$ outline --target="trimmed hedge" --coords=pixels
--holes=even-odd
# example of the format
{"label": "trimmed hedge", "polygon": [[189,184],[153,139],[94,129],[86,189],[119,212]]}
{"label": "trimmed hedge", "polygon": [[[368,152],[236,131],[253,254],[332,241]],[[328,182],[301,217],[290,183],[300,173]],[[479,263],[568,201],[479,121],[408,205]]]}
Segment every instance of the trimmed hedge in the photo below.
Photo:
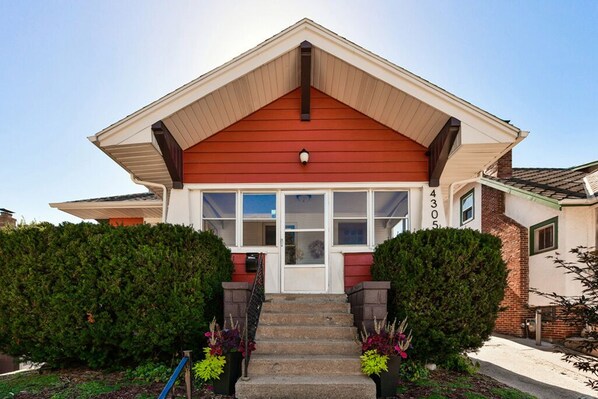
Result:
{"label": "trimmed hedge", "polygon": [[420,360],[442,362],[459,353],[479,348],[492,332],[506,286],[507,269],[501,255],[501,241],[494,236],[467,229],[444,228],[404,233],[376,247],[372,272],[373,279],[391,281],[391,289],[389,293],[389,318],[406,319],[413,330],[413,357]]}
{"label": "trimmed hedge", "polygon": [[94,368],[136,365],[152,360],[169,360],[181,349],[200,350],[208,324],[222,300],[221,281],[230,281],[233,269],[230,252],[220,238],[208,232],[197,232],[189,227],[163,224],[113,227],[106,224],[62,224],[58,226],[45,223],[0,230],[0,352],[53,366],[84,365]]}

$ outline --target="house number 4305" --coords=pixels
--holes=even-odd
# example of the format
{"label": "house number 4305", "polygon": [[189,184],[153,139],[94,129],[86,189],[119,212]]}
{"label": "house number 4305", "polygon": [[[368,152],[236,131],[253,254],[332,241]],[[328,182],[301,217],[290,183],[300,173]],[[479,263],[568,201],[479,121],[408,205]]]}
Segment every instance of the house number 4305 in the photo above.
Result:
{"label": "house number 4305", "polygon": [[430,205],[431,210],[430,213],[431,218],[433,227],[436,228],[440,227],[439,220],[438,222],[439,213],[437,207],[438,209],[438,204],[436,196],[436,190],[432,190],[429,195]]}

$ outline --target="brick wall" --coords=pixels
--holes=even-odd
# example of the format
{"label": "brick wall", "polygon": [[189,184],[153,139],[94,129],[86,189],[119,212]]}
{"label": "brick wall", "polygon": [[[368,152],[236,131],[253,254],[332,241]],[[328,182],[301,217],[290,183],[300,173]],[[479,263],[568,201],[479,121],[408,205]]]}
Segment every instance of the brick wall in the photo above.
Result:
{"label": "brick wall", "polygon": [[[522,327],[522,323],[527,319],[533,319],[535,315],[535,308],[529,308],[529,256],[528,229],[505,215],[505,193],[482,185],[482,231],[499,237],[502,241],[502,254],[509,270],[508,283],[501,306],[506,309],[499,313],[495,327],[495,332],[521,337],[525,335],[525,331]],[[568,326],[565,322],[559,320],[559,310],[557,308],[555,320],[544,320],[542,324],[542,338],[552,340],[562,340],[567,337],[578,336],[581,328]],[[509,170],[505,173],[510,173],[510,153],[508,159]],[[500,160],[498,167],[495,171],[500,175]]]}
{"label": "brick wall", "polygon": [[13,213],[7,210],[2,209],[1,211],[0,209],[0,227],[7,226],[15,226],[16,224],[16,220],[12,215]]}
{"label": "brick wall", "polygon": [[504,214],[505,208],[504,193],[489,187],[482,186],[482,231],[499,237],[503,242],[502,254],[509,271],[508,284],[503,301],[500,306],[506,309],[499,313],[495,328],[496,332],[523,337],[524,333],[521,324],[526,318],[530,317],[530,311],[527,306],[529,297],[529,270],[528,247],[528,233],[526,228]]}

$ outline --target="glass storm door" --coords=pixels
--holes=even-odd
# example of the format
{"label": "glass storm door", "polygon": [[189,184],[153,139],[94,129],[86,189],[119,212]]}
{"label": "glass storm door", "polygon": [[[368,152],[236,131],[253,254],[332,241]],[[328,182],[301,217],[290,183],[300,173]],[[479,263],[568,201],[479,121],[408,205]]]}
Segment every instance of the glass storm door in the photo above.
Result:
{"label": "glass storm door", "polygon": [[282,232],[281,238],[282,284],[282,291],[296,293],[325,293],[327,289],[327,258],[326,205],[326,195],[322,193],[284,193],[283,200],[283,219],[281,224]]}

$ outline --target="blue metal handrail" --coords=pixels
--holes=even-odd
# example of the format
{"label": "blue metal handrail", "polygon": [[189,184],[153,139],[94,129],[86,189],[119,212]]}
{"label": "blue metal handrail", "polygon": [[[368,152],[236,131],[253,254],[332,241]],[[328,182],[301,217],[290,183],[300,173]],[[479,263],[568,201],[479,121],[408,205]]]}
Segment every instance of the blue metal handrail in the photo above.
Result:
{"label": "blue metal handrail", "polygon": [[186,395],[188,399],[190,399],[192,394],[191,371],[191,351],[184,351],[184,355],[182,359],[176,368],[168,381],[166,385],[158,397],[158,399],[166,399],[167,395],[173,388],[175,383],[179,377],[183,369],[187,370],[185,374],[186,390]]}

